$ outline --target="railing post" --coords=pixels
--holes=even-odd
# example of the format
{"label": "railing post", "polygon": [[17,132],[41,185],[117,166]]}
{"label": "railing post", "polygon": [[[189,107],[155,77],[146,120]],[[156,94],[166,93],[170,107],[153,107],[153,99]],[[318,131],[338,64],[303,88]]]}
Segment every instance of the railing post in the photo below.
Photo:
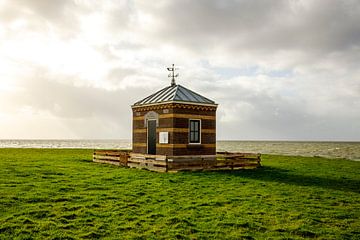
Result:
{"label": "railing post", "polygon": [[168,172],[168,159],[166,155],[165,162],[165,172]]}

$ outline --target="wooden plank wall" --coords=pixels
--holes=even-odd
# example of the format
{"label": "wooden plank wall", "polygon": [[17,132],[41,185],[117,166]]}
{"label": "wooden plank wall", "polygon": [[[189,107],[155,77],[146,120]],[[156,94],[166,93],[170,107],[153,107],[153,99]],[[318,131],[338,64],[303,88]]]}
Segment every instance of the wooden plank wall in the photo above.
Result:
{"label": "wooden plank wall", "polygon": [[93,161],[96,162],[125,166],[134,168],[145,169],[153,171],[162,172],[194,171],[199,170],[232,170],[248,168],[256,168],[261,166],[261,155],[252,153],[218,152],[216,156],[207,155],[201,156],[202,155],[192,156],[176,156],[168,157],[164,155],[153,155],[132,153],[128,150],[94,150]]}
{"label": "wooden plank wall", "polygon": [[236,169],[251,168],[256,168],[261,166],[261,154],[257,153],[250,153],[228,152],[217,152],[217,163],[215,167],[216,168],[228,168],[232,170]]}
{"label": "wooden plank wall", "polygon": [[147,169],[152,171],[163,172],[167,172],[168,170],[168,160],[166,156],[164,155],[150,155],[146,154],[130,153],[130,155],[128,161],[128,167],[143,169]]}
{"label": "wooden plank wall", "polygon": [[129,152],[130,154],[131,150],[94,150],[93,157],[93,161],[95,162],[112,164],[116,165],[127,166],[129,157]]}

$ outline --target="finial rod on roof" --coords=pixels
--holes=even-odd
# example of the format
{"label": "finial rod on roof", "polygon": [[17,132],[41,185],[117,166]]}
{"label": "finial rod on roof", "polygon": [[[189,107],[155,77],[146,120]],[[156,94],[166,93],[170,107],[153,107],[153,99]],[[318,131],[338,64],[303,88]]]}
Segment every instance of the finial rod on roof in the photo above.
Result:
{"label": "finial rod on roof", "polygon": [[169,67],[166,69],[172,73],[168,73],[170,74],[167,76],[172,78],[171,81],[171,86],[175,86],[176,85],[175,78],[176,77],[180,76],[179,75],[178,73],[176,74],[175,75],[175,70],[178,70],[178,68],[176,68],[175,69],[174,64],[172,64],[172,67]]}

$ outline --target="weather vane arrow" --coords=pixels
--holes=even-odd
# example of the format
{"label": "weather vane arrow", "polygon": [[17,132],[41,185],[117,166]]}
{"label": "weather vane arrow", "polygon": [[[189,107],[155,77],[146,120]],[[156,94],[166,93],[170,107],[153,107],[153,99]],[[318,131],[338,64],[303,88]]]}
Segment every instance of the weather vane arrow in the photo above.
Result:
{"label": "weather vane arrow", "polygon": [[168,67],[167,70],[171,72],[169,73],[168,77],[171,77],[171,86],[175,86],[176,85],[175,78],[176,77],[180,76],[179,75],[178,73],[176,74],[175,75],[175,70],[178,70],[178,68],[176,68],[175,69],[174,64],[172,64],[172,67]]}

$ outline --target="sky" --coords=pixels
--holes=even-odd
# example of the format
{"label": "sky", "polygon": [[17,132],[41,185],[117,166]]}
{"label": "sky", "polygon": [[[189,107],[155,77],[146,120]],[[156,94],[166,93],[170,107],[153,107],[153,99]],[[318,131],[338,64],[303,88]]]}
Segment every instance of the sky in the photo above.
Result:
{"label": "sky", "polygon": [[332,0],[254,0],[250,1],[240,0],[169,0],[145,1],[101,0],[0,0],[0,139],[131,139],[131,104],[170,84],[166,68],[174,63],[179,69],[178,83],[219,103],[217,114],[217,139],[222,140],[301,140],[360,141],[360,2],[355,0],[338,1]]}

